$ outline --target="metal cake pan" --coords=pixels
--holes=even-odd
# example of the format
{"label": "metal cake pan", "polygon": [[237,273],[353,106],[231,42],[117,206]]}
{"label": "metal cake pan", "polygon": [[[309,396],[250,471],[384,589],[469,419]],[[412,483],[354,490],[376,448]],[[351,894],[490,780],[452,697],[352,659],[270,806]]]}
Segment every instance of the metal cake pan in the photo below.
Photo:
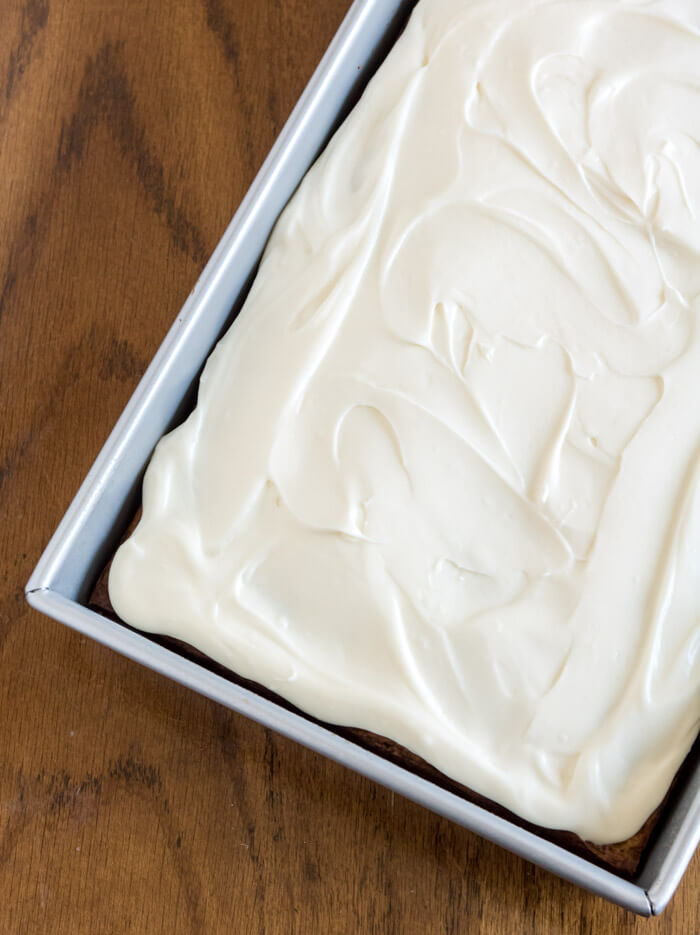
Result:
{"label": "metal cake pan", "polygon": [[31,606],[130,658],[333,759],[571,881],[641,915],[659,914],[668,903],[700,840],[700,758],[696,756],[667,809],[637,878],[629,881],[358,746],[315,723],[217,675],[202,666],[93,611],[85,606],[91,587],[122,534],[138,500],[143,471],[159,438],[183,418],[207,355],[242,304],[270,232],[284,205],[399,33],[416,0],[355,0],[337,33],[192,292],[146,372],[39,561],[25,590]]}

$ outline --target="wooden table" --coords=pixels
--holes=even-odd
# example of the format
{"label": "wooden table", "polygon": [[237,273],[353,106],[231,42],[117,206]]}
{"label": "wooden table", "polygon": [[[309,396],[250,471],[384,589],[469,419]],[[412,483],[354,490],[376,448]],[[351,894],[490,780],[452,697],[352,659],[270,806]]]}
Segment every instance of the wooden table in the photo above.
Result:
{"label": "wooden table", "polygon": [[201,270],[345,12],[349,0],[176,0],[6,0],[0,6],[0,496],[3,521],[0,569],[0,744],[0,933],[8,933],[282,933],[449,933],[698,932],[700,860],[696,857],[670,908],[660,920],[646,923],[520,860],[450,823],[28,610],[22,591],[31,569]]}

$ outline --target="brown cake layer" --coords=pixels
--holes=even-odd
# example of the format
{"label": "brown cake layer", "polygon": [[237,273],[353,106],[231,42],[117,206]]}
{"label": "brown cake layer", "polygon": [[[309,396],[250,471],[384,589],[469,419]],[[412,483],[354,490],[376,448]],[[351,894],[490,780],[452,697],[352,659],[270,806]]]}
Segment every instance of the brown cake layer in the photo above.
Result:
{"label": "brown cake layer", "polygon": [[[390,739],[361,729],[341,727],[323,722],[311,717],[265,687],[240,676],[206,656],[193,647],[173,638],[143,634],[156,643],[170,649],[234,683],[278,704],[288,710],[293,711],[333,732],[439,786],[568,850],[626,878],[633,878],[641,867],[644,856],[677,780],[677,776],[664,800],[635,835],[624,841],[615,844],[597,845],[584,840],[574,833],[547,829],[528,822],[496,803],[449,778],[420,757]],[[107,585],[111,558],[100,575],[90,597],[89,608],[128,627],[116,614],[110,600]],[[140,508],[122,538],[127,538],[140,519]]]}

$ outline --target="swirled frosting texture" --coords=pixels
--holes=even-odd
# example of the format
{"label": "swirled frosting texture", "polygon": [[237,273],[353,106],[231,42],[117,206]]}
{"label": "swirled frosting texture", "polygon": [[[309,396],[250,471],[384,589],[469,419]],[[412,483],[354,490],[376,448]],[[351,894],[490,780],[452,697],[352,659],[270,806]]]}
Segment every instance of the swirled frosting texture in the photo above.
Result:
{"label": "swirled frosting texture", "polygon": [[421,1],[400,40],[277,223],[245,307],[206,365],[195,412],[159,444],[144,481],[142,521],[113,561],[109,590],[119,616],[137,627],[181,638],[324,720],[363,727],[397,740],[460,781],[540,825],[570,829],[595,842],[618,842],[634,833],[659,803],[696,735],[700,713],[700,10],[697,0]]}

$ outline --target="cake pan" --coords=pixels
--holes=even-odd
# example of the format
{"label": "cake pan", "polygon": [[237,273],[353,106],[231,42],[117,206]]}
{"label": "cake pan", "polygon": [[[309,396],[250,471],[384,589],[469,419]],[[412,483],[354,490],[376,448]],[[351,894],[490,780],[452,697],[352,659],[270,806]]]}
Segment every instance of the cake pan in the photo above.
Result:
{"label": "cake pan", "polygon": [[180,421],[192,403],[193,390],[207,356],[242,304],[267,238],[282,208],[401,30],[416,0],[358,0],[353,4],[232,221],[45,550],[26,588],[27,599],[34,608],[127,656],[331,758],[491,840],[558,875],[642,915],[658,914],[667,905],[700,839],[700,759],[696,750],[663,816],[638,875],[630,881],[460,797],[367,750],[304,717],[235,684],[150,639],[87,608],[86,603],[96,577],[124,531],[138,501],[142,473],[159,438]]}

